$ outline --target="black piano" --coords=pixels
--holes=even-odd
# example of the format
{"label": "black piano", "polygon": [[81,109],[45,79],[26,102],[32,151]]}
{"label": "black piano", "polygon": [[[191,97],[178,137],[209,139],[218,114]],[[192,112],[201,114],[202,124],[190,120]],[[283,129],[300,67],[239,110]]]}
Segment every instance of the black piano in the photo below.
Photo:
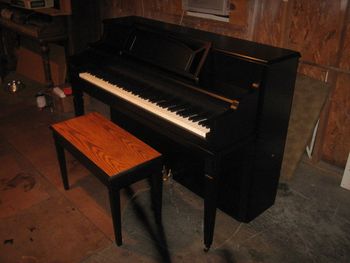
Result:
{"label": "black piano", "polygon": [[279,179],[298,63],[299,53],[292,51],[153,20],[133,16],[104,20],[104,34],[99,42],[90,45],[87,50],[70,58],[70,78],[73,88],[75,112],[77,116],[84,114],[83,93],[87,93],[110,106],[112,121],[130,131],[163,153],[166,158],[167,168],[172,170],[175,179],[204,198],[204,238],[205,250],[209,249],[213,239],[216,209],[220,209],[241,222],[249,222],[268,208],[274,203]]}

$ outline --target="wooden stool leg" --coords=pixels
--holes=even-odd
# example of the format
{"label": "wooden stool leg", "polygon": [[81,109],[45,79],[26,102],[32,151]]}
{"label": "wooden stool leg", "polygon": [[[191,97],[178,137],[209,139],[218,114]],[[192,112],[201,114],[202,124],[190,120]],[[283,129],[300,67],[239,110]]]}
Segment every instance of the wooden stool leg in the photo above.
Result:
{"label": "wooden stool leg", "polygon": [[120,196],[119,189],[115,189],[109,188],[109,193],[110,205],[112,216],[113,225],[114,229],[115,239],[117,245],[120,246],[122,245],[122,241],[121,224],[120,202]]}
{"label": "wooden stool leg", "polygon": [[69,189],[69,183],[67,175],[66,161],[64,149],[60,144],[54,136],[56,151],[58,160],[60,168],[62,180],[64,187],[65,191]]}
{"label": "wooden stool leg", "polygon": [[152,174],[151,179],[152,183],[151,188],[151,193],[152,205],[154,210],[155,218],[157,223],[160,224],[162,219],[162,195],[163,177],[162,172],[158,172],[160,173],[156,173]]}

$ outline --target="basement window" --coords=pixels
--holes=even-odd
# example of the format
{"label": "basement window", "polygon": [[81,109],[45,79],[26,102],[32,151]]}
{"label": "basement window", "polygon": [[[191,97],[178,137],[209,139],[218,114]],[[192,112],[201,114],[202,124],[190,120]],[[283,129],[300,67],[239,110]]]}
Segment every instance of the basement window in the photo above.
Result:
{"label": "basement window", "polygon": [[216,20],[225,22],[229,22],[230,2],[230,0],[182,0],[182,7],[185,12],[186,10],[186,15],[198,17],[203,18]]}

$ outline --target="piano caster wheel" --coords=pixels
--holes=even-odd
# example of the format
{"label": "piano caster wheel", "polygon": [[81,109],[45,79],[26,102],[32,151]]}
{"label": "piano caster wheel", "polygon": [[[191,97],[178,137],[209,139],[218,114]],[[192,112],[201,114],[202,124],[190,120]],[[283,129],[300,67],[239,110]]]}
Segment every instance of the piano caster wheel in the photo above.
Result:
{"label": "piano caster wheel", "polygon": [[210,248],[210,246],[205,246],[203,250],[205,251],[203,252],[208,252]]}

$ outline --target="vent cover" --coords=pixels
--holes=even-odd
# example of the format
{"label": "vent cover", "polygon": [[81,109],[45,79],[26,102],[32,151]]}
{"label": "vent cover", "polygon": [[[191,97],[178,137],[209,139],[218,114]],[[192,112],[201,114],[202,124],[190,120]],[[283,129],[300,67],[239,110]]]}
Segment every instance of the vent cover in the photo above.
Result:
{"label": "vent cover", "polygon": [[212,14],[224,16],[228,16],[229,15],[230,7],[230,0],[182,0],[182,8],[187,11],[201,12],[202,13]]}

